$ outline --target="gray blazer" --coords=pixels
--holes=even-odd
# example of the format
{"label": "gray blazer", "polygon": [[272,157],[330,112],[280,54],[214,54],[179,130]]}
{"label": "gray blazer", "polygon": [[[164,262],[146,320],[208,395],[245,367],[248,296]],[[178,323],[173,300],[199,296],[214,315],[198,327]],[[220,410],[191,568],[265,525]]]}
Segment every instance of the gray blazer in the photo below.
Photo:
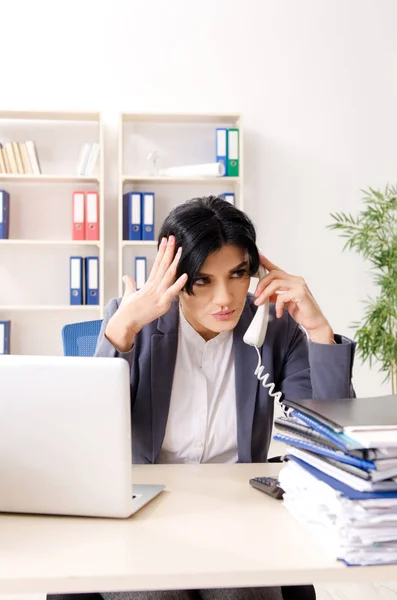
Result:
{"label": "gray blazer", "polygon": [[[179,317],[178,303],[176,299],[166,314],[144,327],[136,337],[133,349],[126,353],[119,353],[104,335],[107,322],[119,307],[120,299],[112,299],[105,308],[104,318],[95,353],[96,357],[123,357],[128,361],[131,371],[132,463],[155,463],[159,455],[166,429],[177,352]],[[270,318],[265,342],[261,349],[262,363],[265,367],[265,372],[270,374],[269,382],[275,382],[275,391],[281,391],[286,398],[295,399],[313,398],[318,399],[347,398],[355,396],[351,381],[355,343],[341,335],[335,335],[336,345],[312,343],[297,323],[291,318],[286,310],[281,318],[275,318],[274,305],[271,305]],[[255,349],[243,343],[243,336],[251,322],[257,307],[253,303],[253,297],[249,294],[240,319],[233,332],[236,394],[238,455],[239,462],[266,462],[271,437],[273,418],[273,400],[254,374],[258,359]]]}

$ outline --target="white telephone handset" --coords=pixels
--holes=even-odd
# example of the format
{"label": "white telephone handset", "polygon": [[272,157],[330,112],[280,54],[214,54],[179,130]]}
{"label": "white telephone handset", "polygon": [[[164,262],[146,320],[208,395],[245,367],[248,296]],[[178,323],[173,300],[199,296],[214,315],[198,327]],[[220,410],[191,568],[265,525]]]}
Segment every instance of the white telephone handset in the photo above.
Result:
{"label": "white telephone handset", "polygon": [[[247,344],[258,348],[262,346],[264,342],[268,326],[269,312],[269,299],[264,304],[258,307],[255,315],[242,340]],[[266,271],[262,265],[260,265],[258,272],[259,279],[262,279],[266,275]]]}
{"label": "white telephone handset", "polygon": [[[270,374],[265,372],[264,374],[265,368],[261,363],[261,356],[259,349],[264,343],[269,321],[269,299],[264,304],[258,307],[254,317],[249,327],[243,337],[243,341],[247,344],[255,347],[258,355],[258,363],[254,374],[262,384],[264,388],[268,388],[268,395],[275,399],[281,404],[282,392],[275,392],[275,384],[268,381]],[[262,265],[260,265],[258,272],[259,279],[263,278],[266,274],[266,271]]]}

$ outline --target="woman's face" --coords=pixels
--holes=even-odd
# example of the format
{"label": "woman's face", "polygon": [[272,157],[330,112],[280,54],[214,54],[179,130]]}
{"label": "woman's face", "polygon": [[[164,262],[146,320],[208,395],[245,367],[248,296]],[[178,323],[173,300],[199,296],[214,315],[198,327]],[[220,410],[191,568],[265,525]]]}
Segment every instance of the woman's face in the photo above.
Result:
{"label": "woman's face", "polygon": [[189,295],[185,292],[180,293],[180,301],[183,313],[186,319],[205,340],[211,339],[221,332],[232,330],[238,322],[244,306],[250,282],[248,255],[243,249],[233,245],[225,245],[218,251],[208,256],[194,282],[193,289],[194,295]]}

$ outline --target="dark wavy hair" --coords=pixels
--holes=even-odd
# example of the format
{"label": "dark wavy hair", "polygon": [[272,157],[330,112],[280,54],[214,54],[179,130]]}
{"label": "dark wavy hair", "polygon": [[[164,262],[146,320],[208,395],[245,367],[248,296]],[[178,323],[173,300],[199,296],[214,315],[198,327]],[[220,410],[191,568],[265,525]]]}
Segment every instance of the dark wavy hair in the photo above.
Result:
{"label": "dark wavy hair", "polygon": [[228,244],[237,246],[247,251],[249,259],[249,272],[252,277],[257,273],[259,265],[259,256],[256,244],[256,231],[251,221],[245,213],[220,197],[211,195],[207,197],[197,197],[175,207],[169,214],[163,223],[158,238],[158,246],[163,237],[176,236],[176,250],[182,245],[183,250],[177,271],[177,278],[184,273],[188,273],[188,279],[184,290],[192,296],[194,282],[208,256]]}

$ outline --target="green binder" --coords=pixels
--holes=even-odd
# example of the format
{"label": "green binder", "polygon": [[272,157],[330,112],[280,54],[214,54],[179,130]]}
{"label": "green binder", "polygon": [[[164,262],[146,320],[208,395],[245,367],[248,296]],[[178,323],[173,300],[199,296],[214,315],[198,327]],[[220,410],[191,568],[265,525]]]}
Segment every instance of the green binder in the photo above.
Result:
{"label": "green binder", "polygon": [[229,128],[228,131],[228,142],[227,146],[228,150],[228,168],[227,175],[235,177],[239,176],[239,130],[236,128]]}

